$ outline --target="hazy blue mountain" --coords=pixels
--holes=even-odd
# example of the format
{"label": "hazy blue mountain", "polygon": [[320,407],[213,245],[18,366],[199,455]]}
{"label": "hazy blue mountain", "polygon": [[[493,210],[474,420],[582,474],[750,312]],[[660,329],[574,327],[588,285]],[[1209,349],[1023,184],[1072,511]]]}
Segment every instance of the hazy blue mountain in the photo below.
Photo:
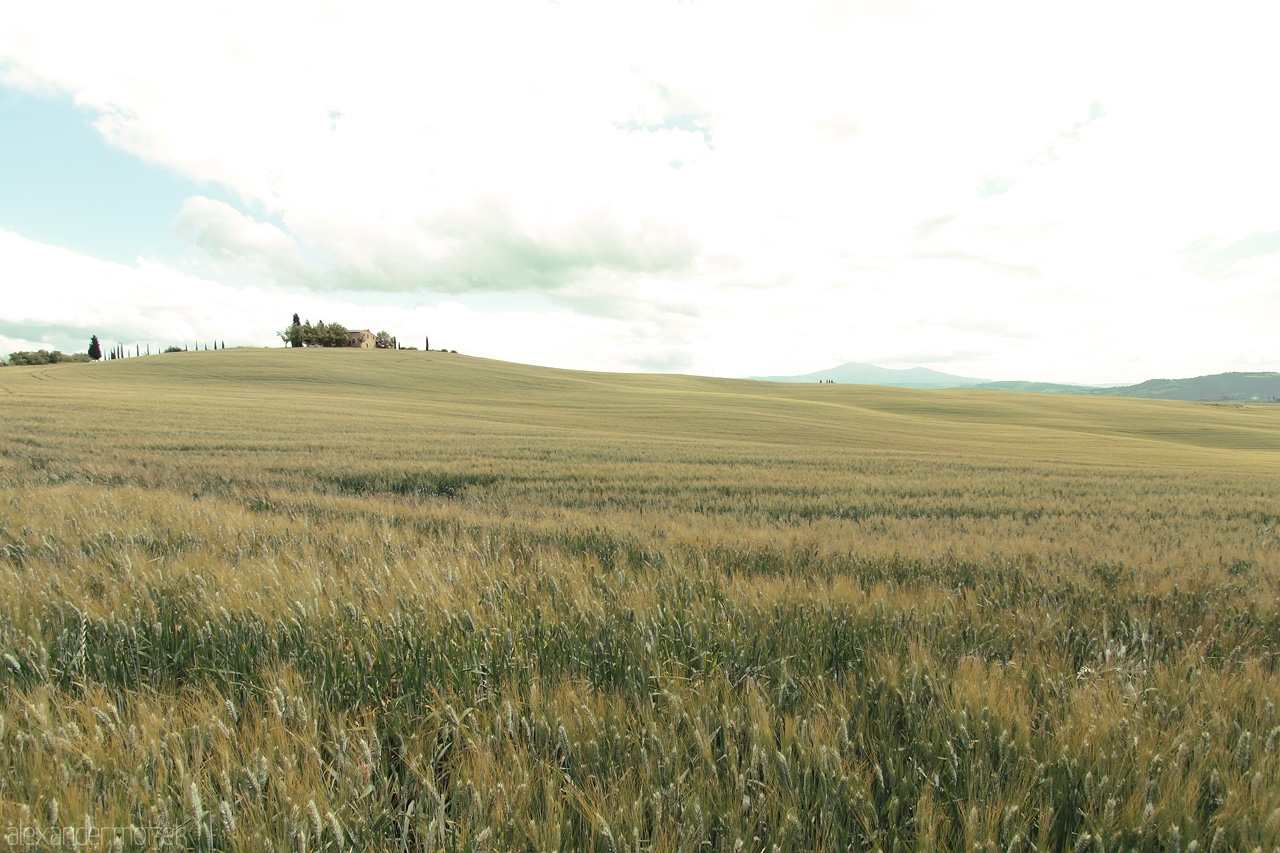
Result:
{"label": "hazy blue mountain", "polygon": [[1069,384],[1026,381],[995,381],[969,386],[969,390],[1001,390],[1034,393],[1091,395],[1113,390],[1121,386],[1092,386]]}
{"label": "hazy blue mountain", "polygon": [[748,378],[766,381],[801,383],[811,383],[829,380],[845,384],[863,384],[923,389],[941,389],[975,385],[988,382],[984,379],[949,374],[922,367],[899,369],[879,367],[873,364],[852,362],[828,369],[802,375],[788,376],[757,376]]}
{"label": "hazy blue mountain", "polygon": [[1113,396],[1190,401],[1280,402],[1280,372],[1231,372],[1183,379],[1154,379],[1133,385],[1112,387],[1093,387],[1031,382],[993,382],[969,386],[975,390],[1003,390],[1099,396]]}
{"label": "hazy blue mountain", "polygon": [[1280,399],[1280,372],[1232,372],[1227,373],[1182,379],[1153,379],[1134,385],[1115,388],[1097,389],[1093,393],[1111,396],[1121,396],[1194,401],[1270,401]]}
{"label": "hazy blue mountain", "polygon": [[1235,372],[1180,379],[1154,379],[1128,386],[1078,385],[1028,381],[993,381],[950,374],[922,367],[899,369],[881,367],[873,364],[852,362],[828,369],[801,375],[749,377],[756,380],[798,383],[814,383],[830,380],[845,384],[865,384],[930,390],[935,389],[999,390],[1035,393],[1130,397],[1192,401],[1280,402],[1280,372]]}

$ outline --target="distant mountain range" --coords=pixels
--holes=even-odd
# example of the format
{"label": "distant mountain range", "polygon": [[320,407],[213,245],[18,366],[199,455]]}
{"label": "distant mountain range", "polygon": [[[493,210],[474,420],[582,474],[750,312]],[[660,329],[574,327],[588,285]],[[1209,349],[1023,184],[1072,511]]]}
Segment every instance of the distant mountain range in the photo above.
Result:
{"label": "distant mountain range", "polygon": [[1257,402],[1280,402],[1280,372],[1231,372],[1183,379],[1154,379],[1133,385],[1112,387],[1098,387],[1015,381],[975,384],[964,386],[970,389],[1019,391],[1039,393],[1130,397],[1211,402],[1222,401]]}
{"label": "distant mountain range", "polygon": [[944,389],[987,384],[990,380],[949,374],[927,368],[917,367],[903,369],[885,368],[873,364],[850,362],[828,369],[797,376],[757,376],[748,378],[766,381],[804,383],[831,381],[848,384],[866,384],[919,389]]}
{"label": "distant mountain range", "polygon": [[872,364],[851,362],[825,370],[797,376],[765,376],[749,377],[757,380],[800,383],[831,381],[848,384],[867,384],[928,390],[937,389],[998,390],[1036,393],[1128,397],[1190,401],[1280,402],[1280,372],[1234,372],[1181,379],[1154,379],[1128,386],[1095,386],[1023,381],[995,381],[949,374],[922,367],[902,369],[884,368]]}

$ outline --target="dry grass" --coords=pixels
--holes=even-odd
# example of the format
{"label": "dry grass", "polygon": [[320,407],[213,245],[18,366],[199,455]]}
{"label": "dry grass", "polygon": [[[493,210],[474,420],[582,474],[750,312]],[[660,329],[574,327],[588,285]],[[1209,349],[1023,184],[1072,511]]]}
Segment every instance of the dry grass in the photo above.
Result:
{"label": "dry grass", "polygon": [[1280,676],[1276,674],[1280,408],[964,392],[937,392],[552,371],[437,353],[234,350],[0,371],[0,824],[121,849],[482,850],[1250,850],[1280,846]]}

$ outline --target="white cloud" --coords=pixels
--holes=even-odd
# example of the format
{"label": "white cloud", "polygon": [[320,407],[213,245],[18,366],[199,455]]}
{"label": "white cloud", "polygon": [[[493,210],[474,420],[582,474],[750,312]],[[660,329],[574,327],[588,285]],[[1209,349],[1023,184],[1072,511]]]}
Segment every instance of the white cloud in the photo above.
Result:
{"label": "white cloud", "polygon": [[166,344],[227,339],[228,343],[271,344],[275,327],[284,328],[296,299],[287,293],[259,288],[236,288],[198,277],[184,275],[156,262],[140,259],[133,265],[116,264],[32,241],[0,229],[0,257],[4,258],[6,277],[23,285],[6,294],[0,325],[41,332],[43,336],[22,338],[23,343],[35,346],[56,345],[83,350],[90,334],[98,334],[105,341]]}
{"label": "white cloud", "polygon": [[0,230],[0,257],[5,259],[6,273],[24,285],[7,294],[0,318],[0,347],[5,353],[22,349],[61,349],[66,352],[84,351],[93,333],[106,342],[154,347],[224,341],[230,346],[280,346],[276,332],[286,327],[294,311],[311,321],[339,322],[349,327],[391,331],[405,345],[423,346],[428,335],[432,347],[453,349],[475,355],[546,364],[617,370],[672,368],[693,364],[680,331],[642,315],[634,320],[593,317],[567,310],[477,310],[452,300],[435,305],[397,306],[260,287],[233,287],[208,279],[183,274],[143,258],[131,265],[105,262]]}
{"label": "white cloud", "polygon": [[185,200],[173,223],[174,230],[179,236],[208,253],[214,260],[242,265],[252,272],[288,280],[305,272],[306,266],[300,249],[290,236],[272,224],[258,222],[224,202],[197,196]]}
{"label": "white cloud", "polygon": [[[1185,266],[1187,246],[1225,247],[1280,229],[1272,93],[1280,62],[1270,43],[1280,12],[1262,1],[1197,7],[1089,2],[1053,8],[1014,2],[816,4],[806,10],[757,3],[516,3],[267,5],[247,3],[15,4],[0,35],[0,77],[13,85],[71,93],[112,143],[160,165],[227,187],[248,210],[196,196],[174,211],[177,232],[224,267],[314,292],[306,298],[353,318],[397,294],[414,294],[470,337],[455,348],[570,366],[669,367],[732,375],[808,372],[839,359],[934,353],[969,359],[950,368],[999,378],[1032,370],[1042,379],[1142,379],[1113,373],[1185,361],[1200,373],[1277,351],[1272,343],[1232,333],[1212,342],[1194,331],[1204,316],[1230,318],[1234,301],[1274,289],[1278,257],[1253,257],[1213,294]],[[146,263],[94,273],[155,291],[153,310],[196,330],[182,293],[214,287]],[[257,311],[271,317],[301,294],[259,290]],[[516,298],[475,309],[478,294],[538,294],[538,309]],[[562,329],[554,347],[530,329]],[[110,320],[111,298],[102,299],[96,315]],[[19,322],[8,304],[0,320]]]}

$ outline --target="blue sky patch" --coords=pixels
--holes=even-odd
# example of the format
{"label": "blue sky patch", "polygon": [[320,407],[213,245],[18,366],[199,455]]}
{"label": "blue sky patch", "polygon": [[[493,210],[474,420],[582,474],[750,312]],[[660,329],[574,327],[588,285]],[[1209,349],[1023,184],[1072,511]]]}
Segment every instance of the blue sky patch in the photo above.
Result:
{"label": "blue sky patch", "polygon": [[1192,242],[1180,253],[1184,257],[1183,268],[1209,280],[1220,280],[1247,273],[1254,267],[1248,262],[1280,251],[1280,231],[1260,231],[1227,245],[1215,248],[1218,239],[1212,236],[1204,237]]}
{"label": "blue sky patch", "polygon": [[0,227],[33,240],[70,249],[109,261],[130,264],[139,256],[171,260],[191,253],[189,247],[172,233],[171,223],[186,196],[203,195],[228,201],[232,198],[221,186],[194,181],[107,144],[92,123],[95,117],[65,97],[42,98],[0,84]]}

